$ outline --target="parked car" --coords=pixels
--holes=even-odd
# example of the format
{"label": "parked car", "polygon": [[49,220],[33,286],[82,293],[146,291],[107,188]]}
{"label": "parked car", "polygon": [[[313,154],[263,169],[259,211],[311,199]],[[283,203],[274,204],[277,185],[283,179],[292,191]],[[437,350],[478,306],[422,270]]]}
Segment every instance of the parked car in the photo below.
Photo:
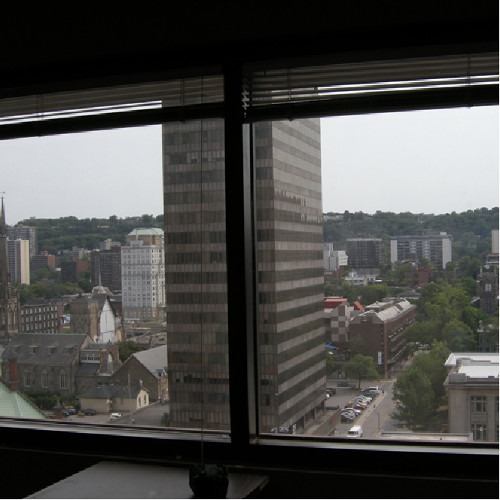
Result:
{"label": "parked car", "polygon": [[338,387],[350,387],[350,384],[348,382],[344,381],[339,381],[337,384]]}
{"label": "parked car", "polygon": [[372,386],[374,387],[369,387],[364,389],[361,391],[364,395],[371,396],[376,396],[381,393],[379,386]]}
{"label": "parked car", "polygon": [[92,409],[84,409],[83,411],[84,415],[89,416],[96,415],[96,410]]}
{"label": "parked car", "polygon": [[357,401],[358,399],[368,404],[372,402],[373,400],[374,399],[368,396],[362,395],[355,398]]}
{"label": "parked car", "polygon": [[362,437],[363,433],[363,431],[361,426],[354,426],[348,431],[346,437],[351,438],[358,438]]}
{"label": "parked car", "polygon": [[354,401],[352,407],[355,409],[361,410],[365,410],[367,407],[367,405],[363,403]]}
{"label": "parked car", "polygon": [[327,387],[326,392],[328,396],[332,396],[336,394],[336,389],[334,388],[328,388]]}
{"label": "parked car", "polygon": [[357,396],[359,397],[354,398],[354,401],[360,403],[364,403],[362,404],[369,405],[372,401],[372,399],[370,398],[361,397]]}
{"label": "parked car", "polygon": [[341,422],[344,423],[353,423],[356,417],[350,414],[341,414]]}
{"label": "parked car", "polygon": [[346,408],[345,408],[341,411],[349,411],[354,413],[356,415],[354,416],[359,416],[362,412],[363,411],[354,407],[348,407]]}

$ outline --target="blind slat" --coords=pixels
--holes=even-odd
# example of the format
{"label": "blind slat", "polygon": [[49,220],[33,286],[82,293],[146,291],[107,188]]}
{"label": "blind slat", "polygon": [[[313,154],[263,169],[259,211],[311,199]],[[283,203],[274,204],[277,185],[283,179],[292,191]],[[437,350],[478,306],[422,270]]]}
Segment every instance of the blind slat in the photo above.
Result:
{"label": "blind slat", "polygon": [[[247,70],[244,77],[242,99],[247,118],[258,119],[259,115],[272,116],[273,112],[264,109],[283,105],[287,103],[291,105],[307,102],[317,103],[357,97],[365,101],[371,96],[384,93],[388,96],[395,96],[399,92],[407,94],[427,91],[438,88],[447,89],[470,86],[498,85],[498,52],[485,54],[469,54],[437,57],[386,61],[372,61],[364,63],[340,64],[310,67],[266,70]],[[469,100],[466,105],[474,105]]]}

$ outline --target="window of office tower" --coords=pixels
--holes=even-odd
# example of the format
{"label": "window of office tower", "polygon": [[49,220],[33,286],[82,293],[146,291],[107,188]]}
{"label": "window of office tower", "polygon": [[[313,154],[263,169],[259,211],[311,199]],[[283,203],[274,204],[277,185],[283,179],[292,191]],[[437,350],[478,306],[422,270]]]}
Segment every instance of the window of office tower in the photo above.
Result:
{"label": "window of office tower", "polygon": [[[255,123],[254,129],[257,212],[258,319],[260,415],[262,432],[294,435],[348,437],[351,426],[361,426],[364,439],[432,440],[470,442],[477,440],[497,441],[496,403],[498,396],[498,320],[486,310],[487,296],[477,297],[477,283],[494,280],[498,291],[498,107],[489,107],[407,112]],[[474,410],[474,401],[481,400],[481,413]]]}
{"label": "window of office tower", "polygon": [[[46,317],[50,306],[59,305],[57,318],[49,324],[45,322],[2,323],[2,380],[9,389],[21,391],[40,411],[34,418],[57,416],[76,423],[84,423],[201,429],[229,429],[225,253],[224,145],[222,120],[208,120],[6,141],[1,141],[3,205],[9,239],[2,240],[5,245],[33,234],[33,254],[17,260],[18,268],[29,264],[28,279],[12,281],[0,300],[23,311],[36,301],[36,317]],[[27,407],[23,414],[2,416],[33,417],[33,409]],[[68,368],[63,385],[59,376],[64,366]],[[59,416],[55,408],[57,396],[63,408]],[[17,375],[11,357],[16,355]],[[142,404],[147,393],[148,409]]]}

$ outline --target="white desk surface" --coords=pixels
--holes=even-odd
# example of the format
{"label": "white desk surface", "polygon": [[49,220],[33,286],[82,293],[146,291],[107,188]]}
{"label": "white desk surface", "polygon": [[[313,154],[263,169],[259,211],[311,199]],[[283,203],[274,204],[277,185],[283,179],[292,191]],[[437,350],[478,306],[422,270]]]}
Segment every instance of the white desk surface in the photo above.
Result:
{"label": "white desk surface", "polygon": [[[195,498],[189,485],[189,468],[162,467],[162,466],[103,461],[37,492],[27,498],[76,499],[118,499],[178,498]],[[266,476],[247,474],[229,473],[229,485],[226,498],[244,498],[254,491],[262,487],[268,481]]]}

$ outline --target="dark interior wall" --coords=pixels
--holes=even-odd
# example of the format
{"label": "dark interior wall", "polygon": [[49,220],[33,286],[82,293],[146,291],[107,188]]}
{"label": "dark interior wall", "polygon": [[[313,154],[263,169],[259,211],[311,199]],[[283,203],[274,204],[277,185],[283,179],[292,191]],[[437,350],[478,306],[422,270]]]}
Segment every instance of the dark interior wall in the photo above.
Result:
{"label": "dark interior wall", "polygon": [[85,79],[87,84],[92,84],[92,80],[103,76],[172,69],[181,66],[210,64],[234,57],[246,59],[328,54],[361,50],[379,51],[382,55],[388,50],[400,50],[402,55],[427,45],[469,46],[473,44],[498,41],[498,2],[492,0],[455,2],[446,0],[403,3],[394,1],[380,2],[318,2],[307,9],[305,2],[276,0],[271,2],[253,2],[246,5],[235,1],[203,2],[199,1],[167,2],[163,8],[140,9],[138,3],[118,9],[102,4],[97,8],[76,8],[68,12],[40,10],[33,6],[13,16],[3,15],[0,24],[0,96],[40,90],[58,81],[70,82]]}

